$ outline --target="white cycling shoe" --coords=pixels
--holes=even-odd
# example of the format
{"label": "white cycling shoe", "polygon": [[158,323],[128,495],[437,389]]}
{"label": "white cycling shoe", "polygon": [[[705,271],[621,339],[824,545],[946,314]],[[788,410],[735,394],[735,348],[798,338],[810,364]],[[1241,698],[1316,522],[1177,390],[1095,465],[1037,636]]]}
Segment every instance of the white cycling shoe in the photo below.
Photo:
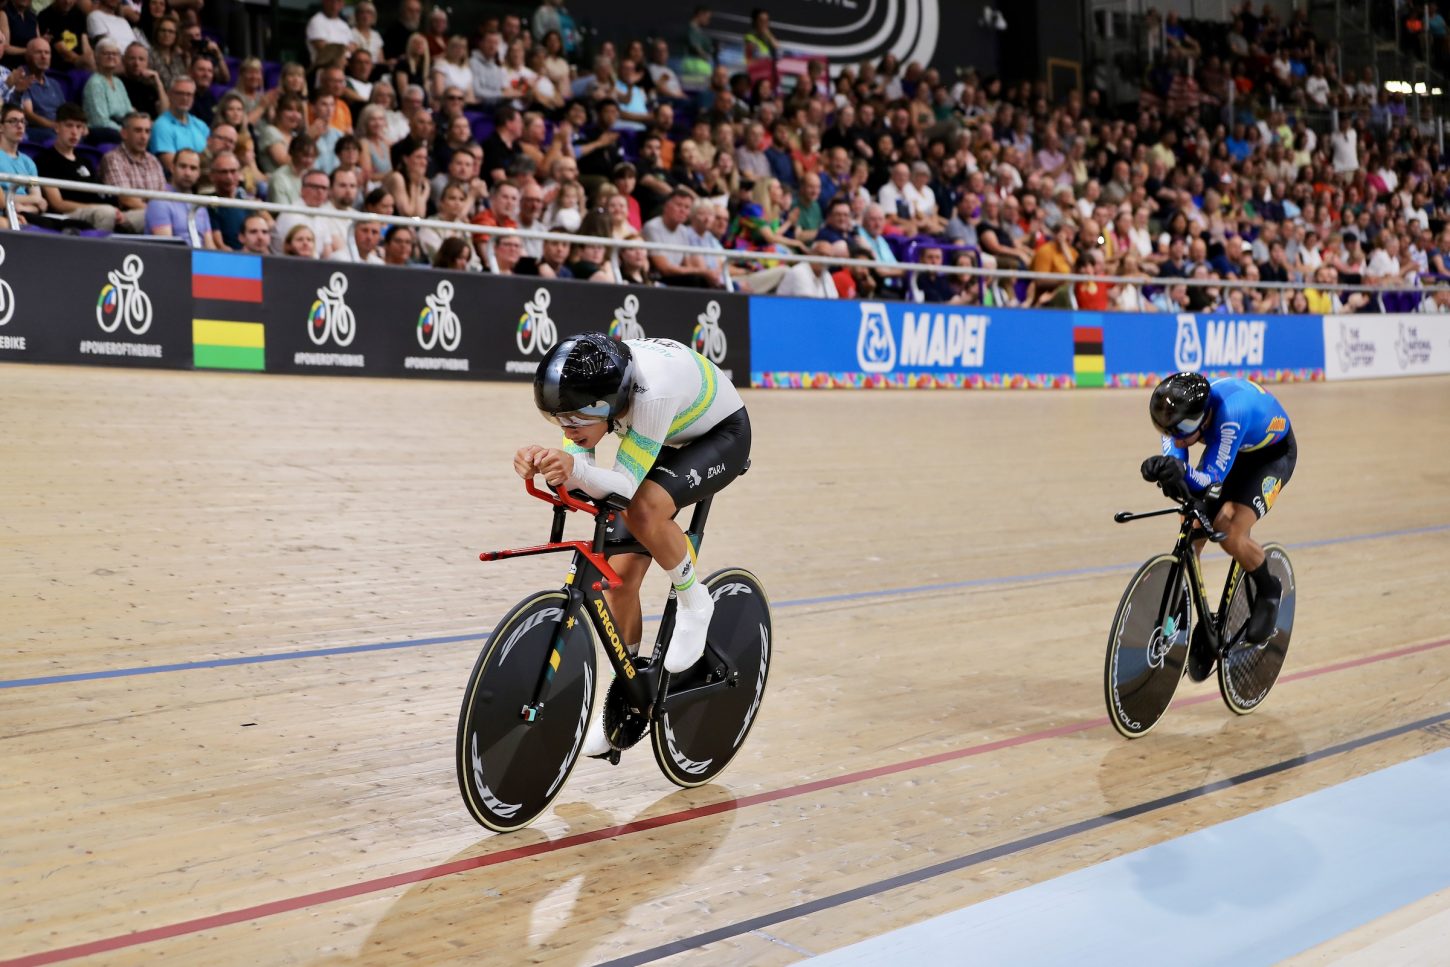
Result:
{"label": "white cycling shoe", "polygon": [[706,607],[698,609],[684,607],[682,603],[677,606],[674,630],[665,656],[664,667],[670,674],[677,674],[687,670],[699,661],[705,648],[707,633],[714,609],[714,600],[706,596]]}
{"label": "white cycling shoe", "polygon": [[591,717],[580,753],[581,757],[597,757],[607,755],[612,748],[605,734],[603,723],[603,710],[606,698],[602,696],[598,701]]}

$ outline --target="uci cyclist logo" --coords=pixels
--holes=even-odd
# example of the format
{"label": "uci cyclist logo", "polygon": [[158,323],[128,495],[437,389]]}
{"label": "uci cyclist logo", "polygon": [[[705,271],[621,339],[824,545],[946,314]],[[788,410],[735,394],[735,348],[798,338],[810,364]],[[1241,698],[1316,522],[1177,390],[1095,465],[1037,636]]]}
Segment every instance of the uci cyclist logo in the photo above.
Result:
{"label": "uci cyclist logo", "polygon": [[857,349],[858,364],[864,373],[889,373],[896,365],[896,345],[886,306],[879,302],[863,302],[860,307],[861,315]]}
{"label": "uci cyclist logo", "polygon": [[[6,280],[0,279],[0,327],[8,324],[13,315],[15,306],[13,290]],[[0,264],[4,263],[5,253],[3,247],[0,247]]]}
{"label": "uci cyclist logo", "polygon": [[1197,372],[1203,361],[1203,349],[1196,320],[1191,314],[1179,314],[1174,349],[1174,359],[1176,368],[1180,371]]}
{"label": "uci cyclist logo", "polygon": [[639,301],[636,295],[631,293],[626,295],[622,306],[616,309],[607,334],[615,340],[621,341],[646,338],[646,332],[638,321]]}
{"label": "uci cyclist logo", "polygon": [[721,307],[717,300],[711,300],[697,317],[697,322],[692,334],[692,348],[698,353],[718,365],[724,364],[728,346],[727,337],[720,325]]}
{"label": "uci cyclist logo", "polygon": [[152,323],[152,306],[149,296],[139,287],[139,281],[144,271],[144,263],[139,256],[132,254],[125,257],[120,270],[107,272],[108,283],[100,290],[96,306],[96,316],[99,327],[106,333],[115,332],[124,322],[128,331],[135,335],[142,335],[148,331]]}
{"label": "uci cyclist logo", "polygon": [[516,340],[519,352],[526,356],[536,351],[541,355],[546,354],[557,343],[557,326],[547,313],[552,299],[550,293],[546,288],[541,287],[536,290],[532,300],[525,303],[523,315],[519,317]]}
{"label": "uci cyclist logo", "polygon": [[341,272],[334,272],[327,285],[316,290],[317,298],[311,305],[308,321],[308,332],[312,342],[320,346],[331,340],[339,347],[348,347],[356,336],[356,322],[354,312],[343,299],[348,287],[348,280]]}
{"label": "uci cyclist logo", "polygon": [[446,352],[455,352],[461,343],[461,323],[459,317],[451,308],[451,300],[455,292],[451,281],[443,280],[438,283],[435,293],[424,298],[425,306],[418,316],[416,335],[420,348],[426,351],[437,346]]}

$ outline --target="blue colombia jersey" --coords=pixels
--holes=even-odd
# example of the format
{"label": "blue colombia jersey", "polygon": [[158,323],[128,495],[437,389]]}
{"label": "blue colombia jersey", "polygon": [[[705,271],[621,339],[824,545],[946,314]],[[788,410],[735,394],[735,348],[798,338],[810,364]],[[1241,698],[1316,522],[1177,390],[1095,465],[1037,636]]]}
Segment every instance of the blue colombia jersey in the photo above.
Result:
{"label": "blue colombia jersey", "polygon": [[[1192,492],[1199,494],[1223,482],[1239,452],[1250,452],[1270,446],[1285,439],[1291,429],[1287,413],[1276,398],[1257,384],[1246,379],[1226,378],[1211,383],[1208,420],[1203,433],[1204,452],[1196,469],[1190,466],[1186,478]],[[1163,436],[1161,452],[1187,462],[1187,450],[1176,445],[1170,437]]]}

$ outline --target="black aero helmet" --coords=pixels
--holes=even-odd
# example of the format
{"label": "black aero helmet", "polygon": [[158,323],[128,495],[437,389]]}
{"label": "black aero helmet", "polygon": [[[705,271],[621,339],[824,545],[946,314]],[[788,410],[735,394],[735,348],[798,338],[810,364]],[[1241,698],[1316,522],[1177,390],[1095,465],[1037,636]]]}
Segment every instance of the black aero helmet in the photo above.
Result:
{"label": "black aero helmet", "polygon": [[1181,439],[1201,430],[1207,418],[1210,395],[1210,382],[1200,373],[1178,372],[1164,379],[1154,390],[1150,399],[1150,416],[1156,428],[1165,435]]}
{"label": "black aero helmet", "polygon": [[601,333],[588,333],[566,338],[549,351],[539,365],[534,382],[534,394],[537,407],[546,418],[561,425],[617,420],[627,412],[633,383],[632,353],[628,346]]}

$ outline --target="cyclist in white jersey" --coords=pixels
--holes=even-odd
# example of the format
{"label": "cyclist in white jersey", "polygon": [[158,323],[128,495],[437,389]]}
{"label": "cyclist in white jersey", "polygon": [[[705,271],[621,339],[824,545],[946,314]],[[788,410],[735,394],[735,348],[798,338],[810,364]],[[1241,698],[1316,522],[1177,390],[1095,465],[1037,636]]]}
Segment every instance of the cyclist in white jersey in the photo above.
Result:
{"label": "cyclist in white jersey", "polygon": [[[611,541],[638,539],[669,574],[678,599],[676,622],[665,666],[673,675],[692,667],[702,655],[713,606],[708,590],[696,578],[695,551],[674,519],[679,510],[723,489],[748,466],[751,437],[748,415],[737,390],[712,362],[672,339],[643,339],[618,342],[598,332],[564,339],[541,362],[533,385],[539,412],[564,430],[563,448],[524,446],[515,453],[514,468],[525,479],[541,473],[552,487],[562,484],[600,498],[612,493],[630,500],[621,526],[611,529]],[[622,641],[636,654],[643,634],[639,590],[650,560],[639,553],[609,556],[624,585],[606,592]],[[582,754],[599,757],[611,751],[597,710]],[[623,437],[612,468],[597,465],[594,449],[610,431]]]}

